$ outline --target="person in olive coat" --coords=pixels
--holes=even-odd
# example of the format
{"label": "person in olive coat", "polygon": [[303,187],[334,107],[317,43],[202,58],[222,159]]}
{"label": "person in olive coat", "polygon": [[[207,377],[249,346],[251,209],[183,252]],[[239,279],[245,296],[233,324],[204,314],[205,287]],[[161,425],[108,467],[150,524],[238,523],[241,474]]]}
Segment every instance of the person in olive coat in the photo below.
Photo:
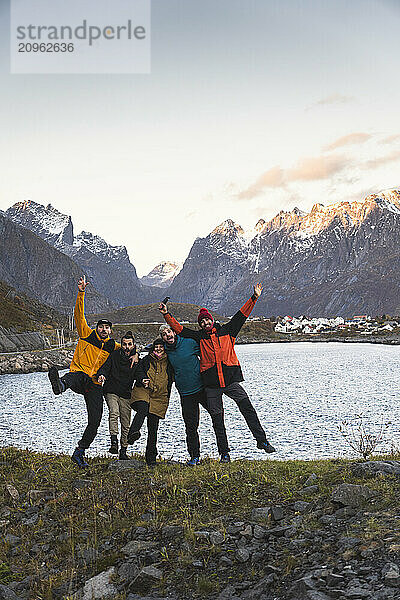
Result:
{"label": "person in olive coat", "polygon": [[132,407],[136,412],[128,434],[128,445],[133,443],[141,437],[140,429],[147,417],[148,436],[145,455],[146,463],[150,466],[156,465],[157,449],[157,433],[160,419],[164,418],[168,407],[173,379],[173,369],[169,363],[162,339],[156,339],[153,343],[150,352],[140,361],[136,375],[136,382],[131,394]]}

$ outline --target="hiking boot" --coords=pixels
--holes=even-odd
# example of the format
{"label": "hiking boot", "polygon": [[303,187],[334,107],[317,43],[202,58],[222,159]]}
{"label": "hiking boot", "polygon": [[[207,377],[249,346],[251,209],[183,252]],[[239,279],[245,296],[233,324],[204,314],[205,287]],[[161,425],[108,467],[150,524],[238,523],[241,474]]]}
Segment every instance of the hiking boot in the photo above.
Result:
{"label": "hiking boot", "polygon": [[57,395],[61,394],[64,390],[62,383],[59,377],[57,368],[55,366],[51,366],[48,372],[48,377],[50,381],[54,394]]}
{"label": "hiking boot", "polygon": [[116,435],[111,435],[111,445],[108,451],[109,453],[114,454],[118,454],[118,440]]}
{"label": "hiking boot", "polygon": [[132,444],[136,441],[141,437],[141,435],[140,431],[129,431],[127,439],[128,443],[128,444]]}
{"label": "hiking boot", "polygon": [[227,454],[221,454],[220,461],[220,463],[230,463],[231,461],[229,453],[225,453]]}
{"label": "hiking boot", "polygon": [[276,450],[268,441],[265,442],[257,444],[257,448],[264,450],[267,453],[272,453],[276,451]]}
{"label": "hiking boot", "polygon": [[127,454],[127,448],[121,446],[119,453],[119,460],[129,460],[129,458]]}
{"label": "hiking boot", "polygon": [[200,458],[198,457],[194,457],[185,463],[189,466],[195,466],[199,464],[200,462]]}
{"label": "hiking boot", "polygon": [[77,464],[80,468],[85,468],[89,466],[87,462],[85,460],[85,449],[77,447],[74,451],[72,457],[71,455],[71,460]]}

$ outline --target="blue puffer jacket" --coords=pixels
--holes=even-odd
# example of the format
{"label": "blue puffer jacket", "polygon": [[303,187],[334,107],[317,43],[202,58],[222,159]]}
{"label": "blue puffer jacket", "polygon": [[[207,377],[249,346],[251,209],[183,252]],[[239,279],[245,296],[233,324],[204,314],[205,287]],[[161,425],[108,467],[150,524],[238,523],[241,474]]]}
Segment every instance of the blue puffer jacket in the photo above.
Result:
{"label": "blue puffer jacket", "polygon": [[173,368],[175,379],[175,384],[180,395],[185,396],[193,394],[200,391],[203,387],[200,371],[199,350],[199,345],[197,341],[177,335],[176,345],[165,344],[165,349],[167,353],[169,361]]}

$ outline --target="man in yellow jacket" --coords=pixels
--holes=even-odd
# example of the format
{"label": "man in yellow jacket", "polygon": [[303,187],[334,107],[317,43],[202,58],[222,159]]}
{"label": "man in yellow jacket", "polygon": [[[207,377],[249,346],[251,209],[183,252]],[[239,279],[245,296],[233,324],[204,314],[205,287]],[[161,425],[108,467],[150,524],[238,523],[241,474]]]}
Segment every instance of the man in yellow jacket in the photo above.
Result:
{"label": "man in yellow jacket", "polygon": [[88,424],[71,458],[80,468],[89,466],[85,460],[85,451],[90,445],[94,439],[101,421],[103,409],[103,392],[102,387],[94,377],[97,372],[112,352],[121,346],[114,340],[110,338],[112,323],[105,319],[99,320],[94,330],[88,326],[84,313],[84,298],[87,285],[86,279],[82,277],[78,283],[78,293],[74,313],[74,318],[79,338],[70,367],[70,371],[60,378],[56,367],[50,367],[48,375],[52,386],[53,392],[57,395],[62,393],[69,388],[75,392],[84,396],[88,415]]}

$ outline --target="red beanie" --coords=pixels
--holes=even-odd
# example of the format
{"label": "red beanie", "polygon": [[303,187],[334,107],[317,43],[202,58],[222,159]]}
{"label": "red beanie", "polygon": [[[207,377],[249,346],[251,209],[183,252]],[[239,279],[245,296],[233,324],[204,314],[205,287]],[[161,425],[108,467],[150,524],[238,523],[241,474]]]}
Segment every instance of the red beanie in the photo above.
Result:
{"label": "red beanie", "polygon": [[198,319],[198,324],[200,325],[202,319],[207,318],[212,320],[213,322],[214,320],[210,312],[205,308],[201,308],[199,312]]}

